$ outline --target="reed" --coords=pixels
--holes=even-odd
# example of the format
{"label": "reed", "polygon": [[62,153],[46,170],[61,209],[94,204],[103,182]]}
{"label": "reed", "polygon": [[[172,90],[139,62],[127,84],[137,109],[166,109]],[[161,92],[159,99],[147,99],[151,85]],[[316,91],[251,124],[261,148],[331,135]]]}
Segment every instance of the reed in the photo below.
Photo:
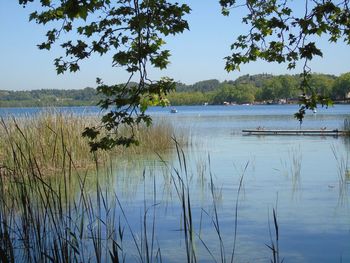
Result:
{"label": "reed", "polygon": [[[155,176],[153,179],[153,200],[146,199],[146,169],[142,174],[144,181],[144,200],[139,223],[130,222],[126,205],[122,203],[116,190],[110,187],[110,182],[102,183],[101,171],[112,173],[112,169],[107,169],[91,157],[95,166],[93,172],[95,180],[91,183],[90,173],[86,167],[85,171],[76,169],[77,165],[71,156],[74,156],[73,149],[65,139],[59,142],[54,152],[62,152],[62,160],[56,164],[63,180],[54,180],[46,174],[51,172],[40,164],[41,157],[36,150],[30,148],[32,141],[30,131],[14,122],[15,130],[20,134],[10,134],[8,126],[4,124],[5,134],[15,136],[9,144],[12,151],[12,166],[3,166],[0,170],[0,262],[146,262],[163,262],[165,256],[157,239],[157,207],[159,203]],[[233,226],[233,232],[230,236],[231,251],[226,254],[224,234],[220,227],[220,213],[217,204],[219,196],[210,167],[210,157],[208,161],[209,174],[201,173],[202,180],[210,182],[209,201],[212,213],[201,209],[201,218],[198,223],[192,201],[193,195],[191,189],[192,175],[180,143],[175,139],[175,147],[178,164],[170,164],[162,160],[170,174],[171,186],[177,195],[180,209],[178,219],[184,247],[178,247],[177,255],[184,258],[187,263],[200,262],[200,244],[215,262],[234,262],[236,258],[236,247],[238,228],[239,197],[242,190],[243,180],[248,164],[245,167],[237,187],[237,198],[233,208],[235,215]],[[202,213],[207,215],[219,240],[214,249],[210,249],[208,244],[201,236],[196,223],[202,224]],[[278,241],[277,217],[274,213],[275,228]],[[103,165],[109,165],[107,161]]]}
{"label": "reed", "polygon": [[[97,123],[97,119],[92,117],[80,116],[64,113],[47,112],[33,117],[13,118],[1,119],[0,128],[0,161],[5,166],[25,169],[39,167],[40,171],[46,174],[59,174],[64,170],[71,169],[70,165],[74,164],[74,169],[77,170],[89,168],[94,168],[96,162],[102,162],[110,157],[117,158],[126,158],[130,156],[134,158],[138,155],[161,153],[163,154],[173,148],[172,137],[175,133],[182,146],[187,144],[188,138],[184,132],[177,132],[173,126],[169,123],[164,121],[160,121],[149,127],[140,126],[135,129],[136,133],[136,138],[141,142],[139,146],[131,146],[127,148],[121,146],[116,148],[109,152],[103,151],[99,151],[96,153],[91,153],[87,140],[80,135],[85,127],[91,126]],[[127,132],[125,129],[120,132]]]}
{"label": "reed", "polygon": [[343,129],[348,137],[349,135],[350,137],[350,119],[346,118],[347,119],[344,119]]}
{"label": "reed", "polygon": [[[132,226],[115,190],[102,187],[98,176],[99,170],[96,165],[96,173],[95,190],[93,191],[87,187],[88,173],[73,173],[71,169],[62,174],[65,180],[60,180],[58,184],[45,175],[35,160],[31,151],[25,151],[20,148],[14,160],[14,167],[21,167],[17,169],[11,169],[4,166],[0,171],[0,262],[126,262],[128,257],[124,248],[124,240],[125,232],[131,235],[134,245],[134,250],[140,262],[162,262],[162,256],[160,247],[156,240],[156,185],[155,180],[153,186],[154,197],[152,205],[147,205],[145,196],[143,216],[141,220],[141,239],[138,238],[138,232]],[[77,178],[79,185],[78,192],[72,195],[72,183],[73,177]],[[22,165],[22,160],[33,160],[25,166]],[[75,166],[72,159],[68,159],[71,167]],[[150,218],[150,206],[153,212]],[[190,202],[188,212],[191,213]]]}
{"label": "reed", "polygon": [[300,146],[300,144],[298,148],[292,148],[290,152],[289,151],[289,156],[291,164],[290,171],[292,182],[292,192],[294,196],[301,188],[301,177],[302,157]]}
{"label": "reed", "polygon": [[272,263],[283,263],[284,261],[284,259],[281,260],[280,257],[280,252],[279,241],[280,237],[279,230],[279,226],[277,218],[277,204],[275,209],[274,207],[273,210],[273,229],[271,229],[271,224],[269,219],[269,230],[270,240],[270,244],[266,244],[267,247],[271,250],[272,256],[271,260],[269,261]]}
{"label": "reed", "polygon": [[350,169],[348,163],[349,165],[349,153],[347,153],[343,155],[339,154],[339,153],[334,145],[332,145],[331,148],[332,152],[337,164],[338,185],[339,191],[339,197],[338,199],[340,204],[346,203],[349,201],[348,194],[348,187],[350,179]]}

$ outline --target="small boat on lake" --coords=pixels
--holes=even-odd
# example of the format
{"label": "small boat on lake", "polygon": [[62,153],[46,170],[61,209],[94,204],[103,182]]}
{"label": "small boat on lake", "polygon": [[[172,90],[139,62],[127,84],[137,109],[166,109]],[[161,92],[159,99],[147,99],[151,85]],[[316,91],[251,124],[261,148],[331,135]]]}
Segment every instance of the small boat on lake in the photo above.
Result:
{"label": "small boat on lake", "polygon": [[176,108],[172,108],[170,111],[170,113],[177,113],[178,112]]}

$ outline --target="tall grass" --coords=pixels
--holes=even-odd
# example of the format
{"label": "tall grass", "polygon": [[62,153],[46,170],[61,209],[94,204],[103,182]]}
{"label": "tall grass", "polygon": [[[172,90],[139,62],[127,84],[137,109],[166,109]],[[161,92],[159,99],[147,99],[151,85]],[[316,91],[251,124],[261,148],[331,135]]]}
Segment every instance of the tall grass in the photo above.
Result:
{"label": "tall grass", "polygon": [[10,167],[14,167],[27,169],[32,168],[36,169],[40,167],[40,171],[46,174],[55,173],[60,173],[64,170],[73,169],[77,170],[95,167],[96,162],[101,162],[112,156],[115,158],[120,157],[126,158],[128,156],[133,158],[141,154],[164,153],[173,147],[171,138],[176,132],[178,140],[183,146],[187,144],[188,138],[184,132],[177,132],[171,124],[164,121],[158,122],[150,127],[141,126],[136,129],[136,137],[142,143],[138,146],[131,146],[127,148],[120,146],[109,152],[104,151],[100,151],[96,154],[90,152],[90,149],[86,139],[80,136],[85,127],[94,125],[97,121],[95,118],[70,114],[64,114],[48,112],[33,117],[1,119],[0,128],[0,160],[3,165]]}
{"label": "tall grass", "polygon": [[344,118],[343,130],[345,131],[346,135],[350,136],[350,119],[346,118],[345,120]]}
{"label": "tall grass", "polygon": [[[8,138],[7,143],[1,142],[10,158],[3,158],[0,170],[0,262],[146,262],[165,262],[167,256],[162,249],[162,245],[158,240],[157,230],[158,226],[157,208],[159,204],[158,195],[157,178],[153,177],[152,187],[153,197],[150,201],[146,197],[146,191],[150,191],[144,180],[144,199],[139,223],[135,226],[130,220],[127,205],[123,204],[119,197],[119,193],[108,182],[104,184],[101,177],[101,164],[98,160],[106,157],[102,151],[98,157],[87,154],[76,161],[82,164],[89,161],[94,164],[93,171],[95,178],[91,187],[89,166],[75,164],[75,156],[83,156],[84,141],[72,143],[71,139],[78,135],[66,121],[70,120],[77,127],[82,127],[87,123],[74,116],[43,116],[19,124],[18,120],[2,120],[2,138]],[[203,255],[198,251],[205,251],[214,262],[236,262],[236,245],[238,238],[239,199],[247,164],[237,186],[237,196],[232,208],[235,216],[232,221],[233,229],[227,244],[220,226],[220,214],[217,204],[220,194],[215,186],[214,177],[210,169],[210,157],[208,163],[209,173],[201,172],[201,180],[209,183],[210,211],[201,209],[199,222],[195,212],[198,208],[193,206],[191,185],[192,175],[180,143],[175,139],[175,148],[178,164],[174,166],[162,160],[170,175],[171,188],[175,191],[180,208],[178,217],[179,229],[184,246],[177,249],[178,256],[188,263],[200,262]],[[210,223],[218,241],[214,247],[210,246],[214,240],[206,240],[201,231],[201,224],[205,220]],[[49,175],[54,170],[63,180],[53,180]],[[152,130],[141,133],[152,140]],[[34,136],[40,131],[41,138]],[[102,172],[112,172],[112,168]],[[142,174],[145,181],[146,170]],[[106,160],[103,165],[110,165]],[[46,167],[45,161],[50,162]],[[233,249],[227,250],[231,245]]]}
{"label": "tall grass", "polygon": [[300,146],[300,144],[298,148],[296,148],[292,149],[289,154],[291,164],[290,171],[292,182],[292,189],[293,195],[299,191],[301,187],[301,174],[302,156]]}
{"label": "tall grass", "polygon": [[338,185],[339,191],[339,198],[338,198],[340,203],[348,202],[348,189],[350,181],[350,177],[349,158],[349,154],[348,152],[344,155],[339,154],[339,153],[334,145],[332,145],[331,149],[337,164]]}
{"label": "tall grass", "polygon": [[280,248],[279,241],[280,235],[279,230],[279,226],[277,218],[277,204],[275,209],[274,207],[273,210],[273,229],[271,229],[271,225],[270,220],[269,218],[269,230],[270,240],[270,244],[266,244],[267,247],[271,250],[272,256],[271,260],[269,261],[272,263],[280,263],[284,262],[284,259],[281,260],[280,257]]}

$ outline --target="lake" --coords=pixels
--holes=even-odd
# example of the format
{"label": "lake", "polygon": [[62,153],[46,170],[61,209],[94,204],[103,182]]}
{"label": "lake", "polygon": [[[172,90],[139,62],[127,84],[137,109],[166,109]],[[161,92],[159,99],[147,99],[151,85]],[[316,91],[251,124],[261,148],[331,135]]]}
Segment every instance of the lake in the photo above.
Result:
{"label": "lake", "polygon": [[[125,228],[124,250],[127,262],[139,261],[135,241],[146,238],[141,230],[147,227],[154,236],[154,248],[160,247],[162,262],[185,262],[187,258],[184,229],[186,220],[191,221],[191,235],[195,241],[192,248],[198,262],[229,262],[234,248],[234,262],[269,262],[273,255],[272,244],[277,245],[275,223],[278,227],[278,249],[280,261],[289,262],[350,262],[350,206],[349,185],[350,143],[349,138],[321,136],[243,136],[240,130],[261,127],[268,129],[321,129],[341,129],[345,118],[350,119],[350,105],[337,105],[329,109],[319,108],[317,113],[308,112],[302,125],[292,116],[299,109],[297,105],[259,105],[253,106],[179,106],[176,113],[170,113],[170,109],[154,107],[149,110],[155,122],[164,121],[172,123],[178,131],[191,135],[191,144],[187,148],[176,150],[163,157],[147,156],[128,161],[118,159],[105,187],[111,188],[116,192],[126,217],[119,214],[119,220]],[[19,116],[36,114],[44,110],[39,108],[0,109],[0,116]],[[70,112],[80,115],[99,115],[99,109],[95,107],[81,108],[57,108],[55,111]],[[273,215],[275,210],[276,222]]]}

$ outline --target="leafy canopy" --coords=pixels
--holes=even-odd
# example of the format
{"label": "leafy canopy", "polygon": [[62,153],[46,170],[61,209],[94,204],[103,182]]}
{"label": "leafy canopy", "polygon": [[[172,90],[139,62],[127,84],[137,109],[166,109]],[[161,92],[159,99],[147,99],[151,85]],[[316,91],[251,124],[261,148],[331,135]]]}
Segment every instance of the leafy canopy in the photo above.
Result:
{"label": "leafy canopy", "polygon": [[[247,9],[241,13],[246,14],[241,21],[249,27],[248,33],[237,36],[236,40],[231,46],[232,54],[226,57],[226,71],[237,70],[243,64],[260,59],[270,62],[287,63],[288,70],[295,68],[298,61],[303,61],[303,80],[301,86],[303,94],[300,99],[301,106],[299,112],[294,115],[301,122],[305,114],[305,110],[317,108],[317,103],[324,105],[329,105],[330,101],[327,97],[321,96],[309,85],[310,69],[307,63],[316,56],[322,57],[322,51],[315,40],[319,37],[324,36],[328,37],[330,42],[344,41],[348,46],[350,43],[350,23],[349,0],[306,0],[302,1],[284,0],[273,0],[269,1],[259,0],[220,0],[223,15],[229,15],[235,9]],[[302,11],[293,9],[293,5],[303,6]]]}
{"label": "leafy canopy", "polygon": [[[40,49],[50,49],[52,45],[58,42],[65,51],[65,57],[55,58],[55,64],[58,75],[67,71],[78,71],[80,62],[95,54],[103,55],[107,54],[112,56],[113,66],[125,68],[131,75],[126,84],[109,86],[98,79],[98,91],[106,97],[98,104],[109,112],[103,116],[101,126],[86,128],[83,134],[91,139],[92,151],[99,148],[108,149],[120,144],[125,145],[137,143],[132,128],[141,123],[151,124],[151,117],[145,114],[148,105],[166,105],[165,95],[175,87],[172,79],[166,78],[154,82],[147,77],[147,66],[163,69],[169,64],[170,51],[163,49],[165,36],[181,33],[188,28],[188,23],[183,17],[191,11],[189,5],[163,0],[18,0],[24,6],[31,2],[41,2],[42,10],[30,14],[30,19],[42,25],[52,25],[46,34],[47,40],[39,45]],[[307,63],[316,56],[322,56],[322,52],[315,41],[316,37],[327,36],[331,42],[343,41],[350,45],[350,23],[349,0],[307,0],[303,1],[281,0],[218,0],[222,7],[222,14],[228,16],[235,9],[244,8],[242,21],[249,28],[246,34],[239,35],[231,46],[232,54],[226,57],[226,71],[239,70],[241,65],[260,59],[270,62],[286,63],[289,69],[295,68],[298,61],[304,61],[301,86],[302,94],[300,100],[301,108],[295,115],[301,122],[307,109],[315,109],[318,102],[328,106],[331,101],[316,92],[309,84],[310,70]],[[129,127],[131,132],[129,137],[122,137],[119,132],[121,126]],[[71,40],[60,42],[60,38],[64,33],[73,36]],[[293,11],[293,4],[303,5],[303,11]],[[137,76],[138,80],[137,85],[131,85],[130,81]]]}
{"label": "leafy canopy", "polygon": [[[35,20],[37,24],[51,25],[53,29],[47,30],[46,41],[40,44],[38,48],[50,50],[53,44],[58,43],[65,51],[65,57],[56,58],[54,62],[58,75],[67,71],[76,72],[79,68],[80,62],[90,57],[94,54],[103,55],[107,54],[112,56],[113,67],[123,67],[131,75],[126,84],[107,86],[99,78],[97,91],[106,97],[98,103],[101,108],[109,112],[102,117],[100,126],[86,128],[83,135],[91,139],[90,144],[92,150],[103,149],[109,149],[117,145],[129,145],[137,142],[133,133],[134,126],[142,123],[151,124],[151,117],[145,114],[148,105],[165,105],[167,101],[164,96],[174,87],[172,79],[164,78],[158,81],[152,81],[147,76],[147,69],[148,65],[161,69],[166,68],[169,62],[170,50],[163,49],[165,36],[178,34],[188,28],[188,22],[182,17],[190,12],[190,7],[164,0],[146,0],[142,1],[134,0],[39,0],[42,6],[42,10],[30,14],[30,20]],[[129,127],[131,136],[126,137],[120,135],[120,126]],[[60,38],[63,34],[74,35],[76,39],[60,42]],[[35,0],[19,0],[19,4],[26,5]],[[130,80],[137,78],[138,84],[131,84]]]}
{"label": "leafy canopy", "polygon": [[335,96],[341,99],[345,99],[350,97],[350,72],[341,75],[336,79],[334,87],[334,96]]}

